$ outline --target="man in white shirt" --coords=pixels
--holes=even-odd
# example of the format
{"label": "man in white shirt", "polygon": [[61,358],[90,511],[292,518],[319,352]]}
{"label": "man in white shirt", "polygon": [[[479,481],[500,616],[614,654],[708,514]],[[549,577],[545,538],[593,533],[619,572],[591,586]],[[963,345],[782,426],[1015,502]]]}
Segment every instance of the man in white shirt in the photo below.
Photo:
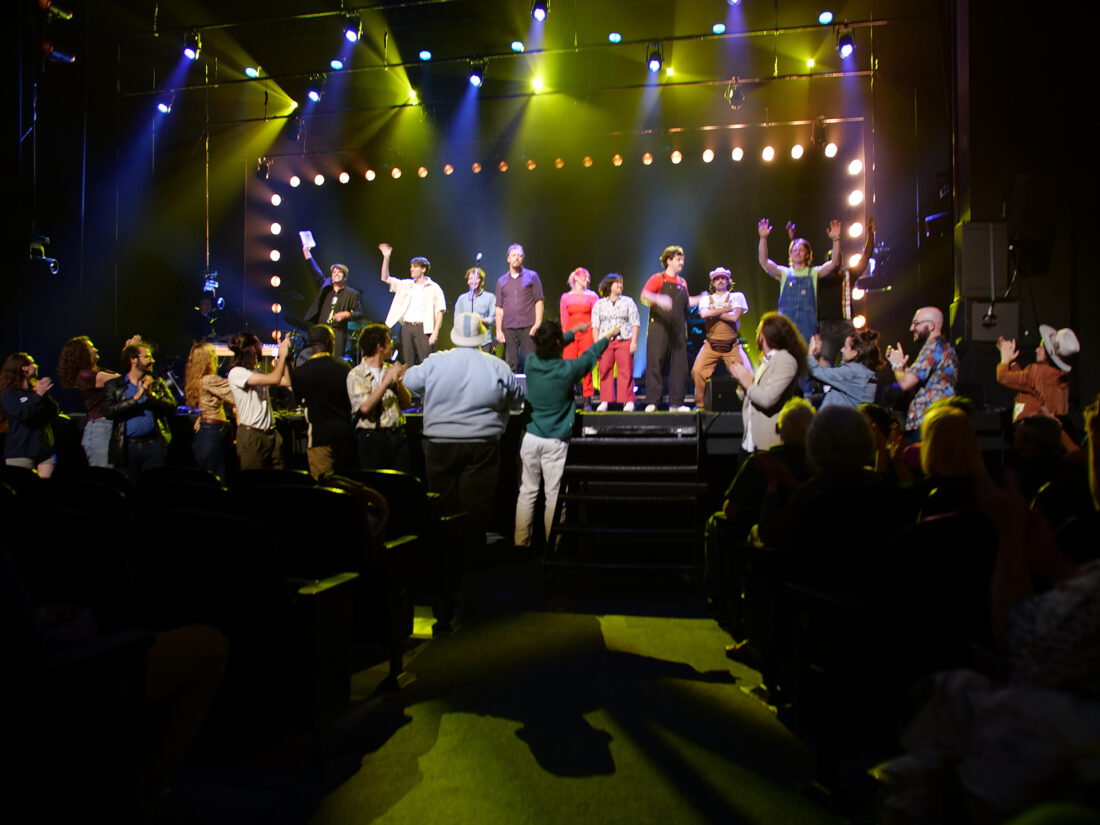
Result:
{"label": "man in white shirt", "polygon": [[383,255],[380,280],[388,285],[390,292],[395,293],[385,324],[391,329],[396,323],[401,322],[400,345],[401,355],[407,365],[412,366],[423,362],[433,350],[438,337],[446,304],[443,290],[427,276],[431,265],[426,257],[414,257],[410,262],[410,279],[391,278],[390,273],[390,258],[394,247],[387,243],[380,243],[379,248]]}

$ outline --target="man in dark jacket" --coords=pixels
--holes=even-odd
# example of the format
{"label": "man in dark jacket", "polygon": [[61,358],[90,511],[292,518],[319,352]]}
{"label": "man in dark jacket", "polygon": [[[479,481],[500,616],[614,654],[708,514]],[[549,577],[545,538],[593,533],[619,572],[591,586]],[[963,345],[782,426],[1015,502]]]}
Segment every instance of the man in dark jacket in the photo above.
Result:
{"label": "man in dark jacket", "polygon": [[104,386],[101,408],[105,417],[114,422],[108,459],[114,465],[135,479],[145,468],[165,466],[168,446],[171,437],[168,418],[176,413],[177,404],[163,379],[154,378],[153,371],[155,360],[148,344],[143,341],[129,342],[123,350],[121,362],[129,367],[126,373],[107,382]]}

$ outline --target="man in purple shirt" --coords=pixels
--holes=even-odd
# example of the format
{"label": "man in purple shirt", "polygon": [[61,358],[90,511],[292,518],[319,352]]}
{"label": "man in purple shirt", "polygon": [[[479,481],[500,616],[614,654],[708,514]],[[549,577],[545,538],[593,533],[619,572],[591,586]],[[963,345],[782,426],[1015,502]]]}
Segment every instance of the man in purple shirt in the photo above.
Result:
{"label": "man in purple shirt", "polygon": [[542,286],[537,272],[524,268],[524,249],[518,244],[513,244],[507,250],[508,272],[501,276],[496,285],[496,341],[505,344],[505,359],[513,372],[519,371],[521,365],[520,352],[524,357],[534,350],[532,335],[542,322],[544,303]]}

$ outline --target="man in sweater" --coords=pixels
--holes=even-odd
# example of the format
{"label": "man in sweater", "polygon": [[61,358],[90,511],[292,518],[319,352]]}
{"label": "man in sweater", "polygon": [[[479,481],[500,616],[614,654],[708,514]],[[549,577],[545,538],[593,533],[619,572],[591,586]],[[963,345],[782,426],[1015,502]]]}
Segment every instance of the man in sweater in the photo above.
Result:
{"label": "man in sweater", "polygon": [[305,405],[308,426],[307,457],[311,475],[317,479],[326,472],[341,471],[349,466],[352,440],[351,409],[346,387],[349,366],[334,357],[334,332],[329,326],[321,324],[311,327],[308,333],[308,343],[313,355],[293,373],[292,384],[296,399]]}
{"label": "man in sweater", "polygon": [[505,362],[480,350],[491,338],[477,313],[456,314],[450,337],[456,348],[432,354],[423,363],[409,368],[404,375],[404,387],[424,398],[423,445],[429,490],[439,494],[442,515],[466,512],[470,543],[467,550],[475,552],[483,546],[499,473],[499,444],[513,407],[523,399],[523,391],[514,374]]}
{"label": "man in sweater", "polygon": [[527,360],[526,432],[521,445],[522,477],[516,508],[514,541],[517,548],[530,548],[534,506],[541,481],[545,486],[545,528],[547,537],[551,529],[575,415],[573,385],[584,375],[592,370],[612,337],[619,332],[618,326],[605,330],[597,341],[577,359],[562,359],[564,346],[572,341],[575,329],[563,334],[558,321],[544,321],[533,335],[535,351]]}

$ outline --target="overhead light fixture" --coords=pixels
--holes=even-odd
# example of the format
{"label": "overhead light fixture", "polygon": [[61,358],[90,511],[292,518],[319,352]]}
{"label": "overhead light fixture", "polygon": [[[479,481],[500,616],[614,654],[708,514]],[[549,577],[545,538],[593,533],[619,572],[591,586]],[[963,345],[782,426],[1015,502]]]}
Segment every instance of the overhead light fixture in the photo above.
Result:
{"label": "overhead light fixture", "polygon": [[534,20],[538,22],[544,22],[549,13],[549,0],[534,0],[531,13]]}
{"label": "overhead light fixture", "polygon": [[185,56],[192,61],[197,60],[201,52],[202,47],[200,34],[197,29],[192,29],[185,38],[183,52]]}
{"label": "overhead light fixture", "polygon": [[432,52],[427,49],[423,49],[419,51],[418,56],[420,60],[426,62],[431,60],[432,56]]}
{"label": "overhead light fixture", "polygon": [[525,45],[523,41],[519,40],[515,40],[511,42],[511,48],[513,52],[518,53],[523,53],[525,50]]}
{"label": "overhead light fixture", "polygon": [[156,104],[157,111],[163,114],[169,113],[172,109],[174,102],[174,93],[166,93],[161,95]]}
{"label": "overhead light fixture", "polygon": [[48,60],[52,62],[70,64],[74,63],[76,59],[75,55],[70,52],[59,50],[51,41],[42,41],[41,47]]}
{"label": "overhead light fixture", "polygon": [[829,10],[824,10],[818,14],[818,22],[822,25],[828,25],[832,23],[834,18],[833,12]]}
{"label": "overhead light fixture", "polygon": [[847,59],[854,53],[855,47],[854,40],[849,27],[845,26],[838,29],[838,31],[836,47],[842,59]]}
{"label": "overhead light fixture", "polygon": [[350,14],[345,17],[344,30],[344,37],[350,43],[355,43],[360,39],[362,31],[362,23],[359,14]]}
{"label": "overhead light fixture", "polygon": [[312,103],[317,103],[322,99],[324,91],[324,86],[326,79],[326,75],[312,75],[309,80],[309,84],[307,90],[307,97]]}
{"label": "overhead light fixture", "polygon": [[468,77],[470,85],[480,88],[484,80],[486,68],[486,61],[481,59],[470,60]]}
{"label": "overhead light fixture", "polygon": [[817,116],[814,120],[811,127],[811,143],[814,147],[819,148],[823,146],[827,143],[827,133],[825,120],[824,116]]}
{"label": "overhead light fixture", "polygon": [[57,18],[61,20],[67,21],[71,20],[73,16],[72,12],[54,5],[51,0],[38,0],[38,5],[46,14],[47,18]]}
{"label": "overhead light fixture", "polygon": [[258,78],[260,73],[260,67],[255,67],[249,66],[244,69],[244,74],[248,77],[254,79]]}
{"label": "overhead light fixture", "polygon": [[726,27],[725,23],[720,22],[713,24],[712,29],[713,34],[718,35],[723,35],[726,31]]}
{"label": "overhead light fixture", "polygon": [[743,106],[745,101],[745,92],[739,81],[738,76],[733,76],[727,85],[724,96],[731,109],[737,110]]}
{"label": "overhead light fixture", "polygon": [[343,60],[337,57],[330,60],[330,67],[334,70],[338,71],[343,69],[345,65]]}
{"label": "overhead light fixture", "polygon": [[617,43],[621,42],[622,38],[621,33],[613,31],[608,33],[608,38],[609,42],[613,43]]}
{"label": "overhead light fixture", "polygon": [[662,43],[659,42],[650,44],[647,48],[647,62],[648,68],[651,73],[655,73],[659,72],[663,64],[663,48]]}
{"label": "overhead light fixture", "polygon": [[268,181],[271,167],[271,161],[266,157],[260,156],[257,161],[256,173],[256,178],[261,181]]}

